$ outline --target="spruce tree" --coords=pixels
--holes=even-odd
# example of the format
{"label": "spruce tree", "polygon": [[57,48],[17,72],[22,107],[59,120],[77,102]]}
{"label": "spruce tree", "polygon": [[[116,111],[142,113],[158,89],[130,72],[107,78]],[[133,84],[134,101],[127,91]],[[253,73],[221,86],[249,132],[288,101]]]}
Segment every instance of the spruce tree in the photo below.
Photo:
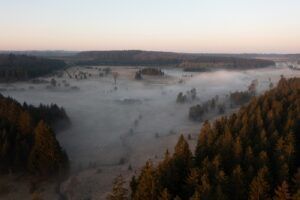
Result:
{"label": "spruce tree", "polygon": [[125,181],[122,176],[123,175],[120,175],[116,177],[113,184],[112,192],[107,196],[107,200],[128,200],[128,189],[127,189],[124,187]]}
{"label": "spruce tree", "polygon": [[266,178],[268,171],[269,170],[265,167],[261,169],[260,169],[257,175],[252,181],[250,185],[249,200],[262,200],[269,199],[269,185],[267,181],[266,182]]}
{"label": "spruce tree", "polygon": [[52,131],[48,125],[44,121],[40,121],[35,129],[34,134],[34,145],[31,151],[28,163],[28,167],[31,172],[35,174],[44,175],[48,175],[56,173],[61,172],[66,169],[68,165],[68,161],[67,157],[62,150],[57,141]]}
{"label": "spruce tree", "polygon": [[275,193],[274,200],[290,200],[291,198],[289,191],[288,185],[286,181],[283,181],[281,185],[277,187],[277,190],[276,188]]}
{"label": "spruce tree", "polygon": [[138,183],[135,194],[134,193],[133,200],[154,200],[157,198],[158,194],[157,187],[156,189],[157,181],[157,180],[155,172],[153,165],[151,161],[147,161],[146,165],[144,166],[138,179]]}

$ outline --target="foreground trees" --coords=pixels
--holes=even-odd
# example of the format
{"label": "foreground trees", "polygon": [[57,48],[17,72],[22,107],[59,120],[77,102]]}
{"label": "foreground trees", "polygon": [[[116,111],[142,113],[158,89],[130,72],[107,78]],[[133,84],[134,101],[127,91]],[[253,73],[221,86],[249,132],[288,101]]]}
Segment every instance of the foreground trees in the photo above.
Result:
{"label": "foreground trees", "polygon": [[126,189],[124,185],[125,183],[125,182],[122,176],[120,175],[114,180],[112,192],[108,195],[107,200],[128,200],[128,189]]}
{"label": "foreground trees", "polygon": [[54,174],[57,172],[61,172],[68,167],[68,159],[66,155],[62,150],[57,141],[54,134],[48,125],[44,121],[40,121],[34,131],[34,144],[30,153],[28,163],[28,168],[32,173],[45,175]]}
{"label": "foreground trees", "polygon": [[279,82],[277,87],[259,97],[254,97],[247,106],[242,107],[238,112],[227,117],[223,117],[212,123],[206,121],[201,130],[194,156],[190,151],[186,140],[181,135],[172,156],[167,152],[164,160],[156,167],[149,160],[138,177],[131,181],[132,199],[202,199],[273,199],[299,199],[300,184],[300,143],[300,78],[286,79],[282,78]]}
{"label": "foreground trees", "polygon": [[60,109],[55,105],[49,107],[41,105],[40,107],[29,106],[26,104],[22,105],[10,98],[7,98],[0,95],[0,173],[17,172],[29,172],[33,174],[46,176],[65,172],[68,168],[68,158],[65,152],[61,148],[52,129],[49,124],[53,123],[62,116],[66,116],[66,114],[62,108]]}

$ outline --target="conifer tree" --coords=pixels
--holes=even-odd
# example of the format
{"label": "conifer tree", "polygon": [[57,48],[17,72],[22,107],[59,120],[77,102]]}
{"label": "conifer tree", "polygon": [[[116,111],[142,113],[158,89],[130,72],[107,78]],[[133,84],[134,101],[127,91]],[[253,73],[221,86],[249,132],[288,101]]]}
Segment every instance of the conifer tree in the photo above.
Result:
{"label": "conifer tree", "polygon": [[[190,166],[191,168],[192,154],[190,150],[187,142],[184,138],[183,135],[181,135],[175,147],[175,151],[172,160],[171,168],[172,180],[171,178],[172,183],[171,188],[168,188],[172,194],[177,194],[182,198],[186,196],[188,192],[184,191],[184,187],[183,186],[188,175],[189,171]],[[182,186],[178,188],[178,184]]]}
{"label": "conifer tree", "polygon": [[277,187],[277,189],[275,191],[275,195],[274,200],[290,200],[291,198],[289,191],[288,185],[286,181],[283,181],[281,185]]}
{"label": "conifer tree", "polygon": [[40,121],[35,129],[34,134],[35,134],[34,141],[34,145],[31,151],[29,159],[28,167],[31,172],[35,174],[46,175],[52,174],[57,172],[61,172],[67,168],[67,160],[66,156],[59,145],[52,131],[48,125],[44,121]]}
{"label": "conifer tree", "polygon": [[159,200],[170,200],[171,198],[171,197],[167,189],[165,188],[161,194],[159,198]]}
{"label": "conifer tree", "polygon": [[19,120],[19,125],[18,123],[20,131],[20,132],[24,134],[25,135],[31,133],[32,129],[32,120],[28,112],[23,111],[23,112],[20,113]]}
{"label": "conifer tree", "polygon": [[200,183],[198,187],[198,192],[200,193],[201,197],[201,199],[209,199],[209,198],[211,191],[211,185],[207,174],[203,174],[201,178]]}
{"label": "conifer tree", "polygon": [[230,195],[231,199],[237,200],[241,199],[245,199],[245,190],[246,192],[245,185],[244,174],[240,165],[237,165],[234,169],[231,176],[230,175],[229,186]]}
{"label": "conifer tree", "polygon": [[116,177],[113,184],[112,192],[107,196],[107,200],[125,200],[129,199],[128,196],[128,189],[125,188],[124,183],[125,185],[125,181],[122,176],[123,175],[120,175]]}
{"label": "conifer tree", "polygon": [[191,200],[201,200],[201,196],[199,192],[197,191],[199,190],[195,190],[194,194],[193,195],[190,199]]}
{"label": "conifer tree", "polygon": [[268,170],[265,166],[264,168],[260,169],[257,175],[252,181],[250,185],[249,200],[262,200],[269,199],[269,185],[267,181],[266,180],[266,176],[268,172]]}
{"label": "conifer tree", "polygon": [[156,189],[157,181],[157,180],[153,165],[151,161],[147,161],[146,165],[143,168],[141,172],[140,176],[138,180],[138,185],[136,191],[134,195],[133,200],[155,200],[158,194],[157,187]]}

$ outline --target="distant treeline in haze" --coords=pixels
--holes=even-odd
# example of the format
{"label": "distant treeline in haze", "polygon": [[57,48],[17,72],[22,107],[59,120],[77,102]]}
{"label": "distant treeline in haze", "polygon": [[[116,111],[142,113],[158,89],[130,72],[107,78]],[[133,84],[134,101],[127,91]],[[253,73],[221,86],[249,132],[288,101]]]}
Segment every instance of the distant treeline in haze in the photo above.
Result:
{"label": "distant treeline in haze", "polygon": [[[218,69],[239,69],[237,70],[260,68],[275,65],[273,61],[269,60],[244,57],[242,55],[210,54],[200,54],[180,53],[149,51],[132,50],[124,51],[96,51],[72,52],[71,53],[65,52],[28,52],[23,55],[19,52],[6,54],[0,54],[0,82],[24,81],[38,77],[47,75],[57,70],[63,69],[67,66],[82,65],[82,66],[89,65],[118,66],[146,66],[165,67],[169,66],[182,68],[186,71],[193,71],[197,72],[208,71]],[[38,57],[29,55],[35,55],[41,55]]]}
{"label": "distant treeline in haze", "polygon": [[8,54],[0,54],[0,82],[18,81],[22,81],[46,75],[55,71],[56,70],[62,69],[67,66],[64,61],[37,57],[33,56],[22,55]]}
{"label": "distant treeline in haze", "polygon": [[230,56],[226,56],[215,54],[216,55],[202,54],[193,54],[181,53],[163,52],[149,51],[131,50],[126,51],[89,51],[81,52],[73,56],[73,62],[79,65],[114,65],[118,66],[122,65],[133,66],[173,66],[187,68],[191,67],[196,68],[210,67],[215,68],[242,69],[257,68],[270,66],[275,64],[273,61],[260,59],[246,58]]}

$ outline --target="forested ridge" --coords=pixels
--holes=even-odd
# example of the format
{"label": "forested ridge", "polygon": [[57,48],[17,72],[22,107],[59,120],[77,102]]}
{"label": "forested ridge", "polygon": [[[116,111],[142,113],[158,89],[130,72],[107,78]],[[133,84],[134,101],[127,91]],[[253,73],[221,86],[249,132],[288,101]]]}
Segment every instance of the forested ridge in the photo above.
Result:
{"label": "forested ridge", "polygon": [[0,82],[15,81],[21,81],[46,75],[56,70],[63,69],[66,65],[64,61],[52,59],[42,58],[37,57],[33,56],[22,55],[8,54],[0,54]]}
{"label": "forested ridge", "polygon": [[53,175],[68,171],[69,163],[67,155],[60,146],[57,140],[54,132],[52,128],[55,124],[61,120],[65,120],[69,121],[68,117],[63,109],[54,104],[50,106],[41,105],[37,107],[25,104],[22,105],[13,99],[11,98],[5,97],[0,94],[0,173],[23,172],[30,174],[46,176]]}
{"label": "forested ridge", "polygon": [[195,200],[210,199],[234,199],[239,200],[248,199],[252,200],[267,199],[285,200],[289,199],[300,200],[300,82],[300,78],[286,79],[282,77],[277,86],[259,97],[253,97],[249,104],[245,105],[237,112],[227,117],[223,117],[213,122],[206,121],[203,125],[199,135],[196,148],[193,154],[184,136],[180,137],[172,155],[166,150],[165,157],[157,166],[150,161],[147,162],[138,175],[133,177],[130,183],[130,193],[125,189],[123,177],[118,177],[115,181],[113,189],[107,199],[123,199],[144,200],[191,199]]}
{"label": "forested ridge", "polygon": [[185,68],[186,71],[210,70],[219,68],[234,69],[243,69],[258,68],[270,66],[275,64],[273,61],[269,60],[250,58],[245,58],[240,56],[234,55],[203,54],[176,53],[170,52],[148,51],[134,50],[120,51],[89,51],[81,52],[74,56],[69,58],[74,64],[81,65],[101,65],[120,66],[124,65],[131,66],[175,66]]}

